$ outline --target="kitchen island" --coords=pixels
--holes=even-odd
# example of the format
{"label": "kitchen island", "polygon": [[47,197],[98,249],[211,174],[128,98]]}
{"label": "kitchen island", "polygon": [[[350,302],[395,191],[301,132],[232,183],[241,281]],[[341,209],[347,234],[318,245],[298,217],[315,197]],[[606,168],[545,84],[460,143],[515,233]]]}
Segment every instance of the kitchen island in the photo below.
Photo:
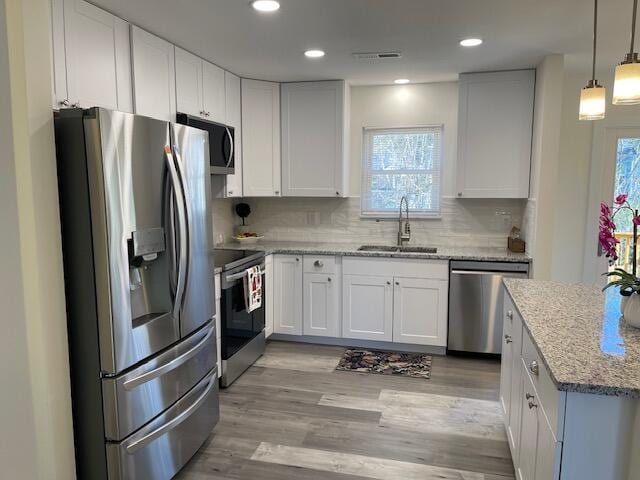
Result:
{"label": "kitchen island", "polygon": [[626,325],[620,314],[619,295],[614,291],[604,294],[595,286],[528,280],[505,279],[504,332],[500,401],[503,409],[507,434],[519,480],[537,479],[588,480],[638,480],[640,475],[640,331]]}

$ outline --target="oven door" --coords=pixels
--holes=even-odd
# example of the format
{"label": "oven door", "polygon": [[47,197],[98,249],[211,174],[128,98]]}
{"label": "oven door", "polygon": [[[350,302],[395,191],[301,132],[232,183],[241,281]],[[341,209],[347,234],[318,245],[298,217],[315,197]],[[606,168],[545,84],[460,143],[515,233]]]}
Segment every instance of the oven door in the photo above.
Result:
{"label": "oven door", "polygon": [[[263,299],[261,307],[249,313],[246,308],[244,294],[244,279],[247,273],[242,270],[238,272],[223,273],[221,293],[221,354],[222,360],[227,360],[263,331],[265,327],[265,296],[263,291]],[[264,263],[260,267],[263,273],[262,278],[263,289],[265,285]]]}

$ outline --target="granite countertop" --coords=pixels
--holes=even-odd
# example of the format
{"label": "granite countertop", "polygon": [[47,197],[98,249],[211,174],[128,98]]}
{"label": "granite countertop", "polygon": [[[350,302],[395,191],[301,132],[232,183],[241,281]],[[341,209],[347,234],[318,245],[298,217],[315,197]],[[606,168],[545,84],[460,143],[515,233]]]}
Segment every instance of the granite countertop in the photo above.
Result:
{"label": "granite countertop", "polygon": [[507,290],[523,320],[525,328],[529,333],[557,388],[562,391],[640,398],[640,330],[626,325],[620,314],[620,294],[612,289],[605,294],[596,286],[545,281],[512,279],[504,279]]}
{"label": "granite countertop", "polygon": [[[365,241],[359,244],[347,243],[301,242],[291,242],[269,241],[252,244],[228,243],[218,246],[218,248],[254,251],[263,251],[267,254],[293,254],[301,255],[305,254],[380,257],[388,257],[422,259],[457,260],[465,260],[515,262],[532,262],[531,257],[524,253],[513,253],[504,248],[477,247],[438,247],[437,253],[422,253],[369,251],[363,252],[357,250],[361,245],[375,243]],[[421,245],[408,245],[414,247]]]}

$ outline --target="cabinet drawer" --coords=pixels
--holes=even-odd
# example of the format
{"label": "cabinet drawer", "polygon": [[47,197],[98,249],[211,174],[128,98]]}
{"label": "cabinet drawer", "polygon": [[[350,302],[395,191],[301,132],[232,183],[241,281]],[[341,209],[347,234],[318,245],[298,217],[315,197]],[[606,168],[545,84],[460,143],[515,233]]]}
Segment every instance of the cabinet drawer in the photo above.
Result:
{"label": "cabinet drawer", "polygon": [[562,440],[562,432],[559,420],[560,411],[564,410],[563,405],[565,395],[556,388],[533,343],[526,329],[523,334],[522,361],[529,375],[536,390],[540,407],[544,412],[550,424],[554,434],[558,440]]}
{"label": "cabinet drawer", "polygon": [[334,274],[337,270],[337,261],[335,256],[318,256],[304,255],[303,260],[303,269],[304,273],[321,273]]}

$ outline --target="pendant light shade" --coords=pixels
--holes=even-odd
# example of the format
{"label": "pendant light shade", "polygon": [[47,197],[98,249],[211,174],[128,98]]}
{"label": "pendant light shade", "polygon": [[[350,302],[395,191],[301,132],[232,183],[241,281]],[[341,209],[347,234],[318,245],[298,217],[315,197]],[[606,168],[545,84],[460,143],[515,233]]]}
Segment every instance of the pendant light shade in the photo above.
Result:
{"label": "pendant light shade", "polygon": [[606,106],[606,89],[595,82],[590,81],[588,85],[581,90],[579,116],[579,120],[599,120],[605,118]]}
{"label": "pendant light shade", "polygon": [[640,62],[638,59],[638,54],[634,52],[635,32],[638,0],[634,0],[633,5],[630,51],[625,57],[624,61],[616,67],[615,74],[613,100],[613,104],[618,105],[631,105],[640,104]]}
{"label": "pendant light shade", "polygon": [[631,105],[640,104],[640,62],[638,62],[637,54],[635,54],[633,60],[628,63],[623,63],[617,66],[615,70],[615,78],[613,96],[613,104],[618,105]]}
{"label": "pendant light shade", "polygon": [[595,77],[597,42],[597,28],[598,0],[594,0],[593,46],[592,69],[592,77],[586,86],[581,91],[579,111],[579,120],[599,120],[605,118],[606,106],[606,89],[599,84]]}

